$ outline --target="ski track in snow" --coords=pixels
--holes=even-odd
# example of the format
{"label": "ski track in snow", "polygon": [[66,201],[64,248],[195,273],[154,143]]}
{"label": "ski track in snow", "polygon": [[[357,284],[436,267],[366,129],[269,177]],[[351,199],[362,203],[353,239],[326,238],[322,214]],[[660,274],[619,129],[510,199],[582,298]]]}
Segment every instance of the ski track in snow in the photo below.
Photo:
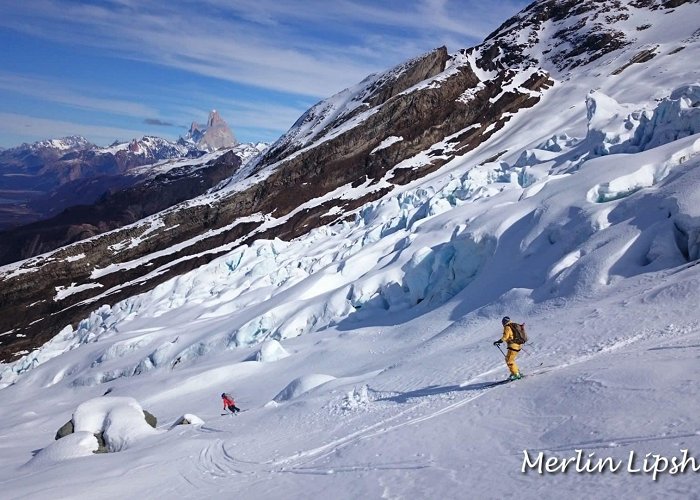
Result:
{"label": "ski track in snow", "polygon": [[[414,403],[409,403],[409,407],[368,426],[322,445],[300,451],[292,455],[263,462],[246,461],[229,452],[225,440],[219,439],[205,446],[199,454],[196,477],[210,477],[214,480],[236,474],[251,475],[263,473],[327,474],[360,470],[417,469],[432,467],[429,463],[404,463],[372,465],[327,469],[310,467],[315,463],[361,441],[370,439],[425,422],[457,410],[494,391],[511,389],[529,384],[533,377],[543,375],[556,376],[557,372],[615,352],[636,343],[652,341],[650,349],[664,349],[660,345],[689,334],[689,328],[676,328],[659,338],[658,333],[651,330],[596,347],[594,352],[578,356],[557,365],[539,367],[525,375],[523,380],[499,385],[500,381],[482,381],[502,366],[484,372],[460,384],[459,388],[440,393],[444,397],[450,397],[466,390],[469,394],[458,400],[437,409],[432,408],[441,401],[429,396],[415,397],[421,401]],[[562,447],[551,447],[544,450],[532,449],[535,453],[541,451],[557,452],[570,451],[583,448],[598,450],[660,440],[671,440],[686,437],[697,437],[697,432],[657,436],[630,436],[583,442]],[[395,409],[396,405],[389,405],[384,411]],[[471,389],[482,384],[490,384],[482,388]],[[392,398],[381,398],[373,402],[384,401]],[[401,407],[408,403],[396,403]],[[188,473],[183,471],[183,476],[188,477]]]}

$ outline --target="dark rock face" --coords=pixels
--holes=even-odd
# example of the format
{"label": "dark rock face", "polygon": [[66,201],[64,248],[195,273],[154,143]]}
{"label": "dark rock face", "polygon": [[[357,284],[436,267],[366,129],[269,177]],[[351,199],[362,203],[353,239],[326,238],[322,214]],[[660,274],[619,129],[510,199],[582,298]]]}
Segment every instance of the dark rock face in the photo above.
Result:
{"label": "dark rock face", "polygon": [[154,415],[149,412],[145,410],[143,410],[144,416],[146,421],[151,427],[156,428],[157,426],[157,419]]}
{"label": "dark rock face", "polygon": [[668,9],[676,8],[684,4],[689,3],[697,3],[699,0],[635,0],[630,4],[638,8],[649,8],[652,10],[657,10],[661,8]]}
{"label": "dark rock face", "polygon": [[[138,185],[107,191],[93,204],[84,204],[72,206],[53,218],[0,233],[0,265],[22,260],[135,222],[145,217],[202,194],[236,172],[241,165],[241,159],[232,152],[228,152],[209,164],[192,172],[186,167],[175,169],[150,179],[142,180]],[[82,181],[89,184],[96,180]]]}
{"label": "dark rock face", "polygon": [[70,420],[64,424],[57,432],[55,436],[55,440],[61,439],[61,438],[73,433],[74,431],[74,425],[72,421],[73,420]]}
{"label": "dark rock face", "polygon": [[611,72],[612,75],[617,75],[633,64],[638,64],[646,62],[652,59],[657,55],[656,51],[658,47],[654,47],[640,52],[636,54],[631,58],[629,62]]}
{"label": "dark rock face", "polygon": [[373,75],[363,81],[368,84],[351,100],[359,105],[353,109],[351,105],[346,112],[342,112],[325,122],[323,127],[316,127],[316,132],[301,138],[295,131],[310,126],[327,118],[329,111],[328,101],[323,101],[310,109],[299,119],[288,133],[271,146],[260,162],[260,165],[272,164],[292,154],[311,142],[318,137],[322,137],[331,130],[341,125],[363,111],[380,106],[391,98],[424,80],[432,77],[442,72],[449,58],[446,47],[441,47],[436,50],[407,62],[379,76]]}
{"label": "dark rock face", "polygon": [[[622,32],[614,28],[615,22],[628,18],[628,7],[620,0],[608,0],[604,2],[593,0],[546,0],[533,3],[521,12],[507,21],[489,36],[485,43],[495,58],[500,48],[504,49],[502,63],[512,66],[525,64],[538,65],[546,69],[551,66],[560,71],[564,71],[593,62],[608,53],[621,48],[631,43]],[[544,23],[553,23],[554,29],[558,28],[550,42],[550,46],[543,49],[544,58],[535,58],[527,52],[540,42],[540,35]],[[527,34],[527,41],[523,42],[523,33]],[[484,67],[491,71],[493,67]]]}

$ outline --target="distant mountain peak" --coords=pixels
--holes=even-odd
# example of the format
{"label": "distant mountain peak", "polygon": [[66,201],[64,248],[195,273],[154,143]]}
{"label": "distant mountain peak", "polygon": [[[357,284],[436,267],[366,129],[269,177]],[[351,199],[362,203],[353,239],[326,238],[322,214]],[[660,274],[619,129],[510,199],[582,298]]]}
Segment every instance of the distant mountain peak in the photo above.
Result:
{"label": "distant mountain peak", "polygon": [[208,128],[222,124],[226,125],[226,123],[218,112],[214,109],[209,114],[207,124],[207,128]]}
{"label": "distant mountain peak", "polygon": [[193,121],[184,141],[194,143],[200,149],[205,150],[210,152],[225,148],[233,147],[238,143],[233,133],[224,119],[214,108],[209,114],[206,126],[201,126],[195,121]]}
{"label": "distant mountain peak", "polygon": [[188,135],[192,135],[196,133],[202,133],[202,126],[200,125],[195,121],[194,120],[191,124],[188,134]]}

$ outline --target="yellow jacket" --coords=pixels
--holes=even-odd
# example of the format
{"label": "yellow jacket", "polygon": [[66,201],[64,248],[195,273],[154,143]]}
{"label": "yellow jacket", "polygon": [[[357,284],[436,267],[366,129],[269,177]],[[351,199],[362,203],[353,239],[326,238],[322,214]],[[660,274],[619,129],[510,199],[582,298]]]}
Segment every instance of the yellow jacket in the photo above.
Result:
{"label": "yellow jacket", "polygon": [[509,349],[512,349],[518,351],[520,350],[520,345],[514,342],[514,335],[513,331],[511,327],[512,321],[503,326],[503,334],[501,340],[507,343]]}

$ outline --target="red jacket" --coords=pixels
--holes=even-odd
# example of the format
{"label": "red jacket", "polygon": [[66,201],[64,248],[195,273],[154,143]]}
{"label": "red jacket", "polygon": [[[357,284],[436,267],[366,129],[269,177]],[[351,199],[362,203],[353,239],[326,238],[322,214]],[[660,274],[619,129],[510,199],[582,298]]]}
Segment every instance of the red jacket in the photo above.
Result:
{"label": "red jacket", "polygon": [[235,406],[235,404],[234,400],[224,396],[223,398],[222,396],[224,407],[225,410],[228,406]]}

